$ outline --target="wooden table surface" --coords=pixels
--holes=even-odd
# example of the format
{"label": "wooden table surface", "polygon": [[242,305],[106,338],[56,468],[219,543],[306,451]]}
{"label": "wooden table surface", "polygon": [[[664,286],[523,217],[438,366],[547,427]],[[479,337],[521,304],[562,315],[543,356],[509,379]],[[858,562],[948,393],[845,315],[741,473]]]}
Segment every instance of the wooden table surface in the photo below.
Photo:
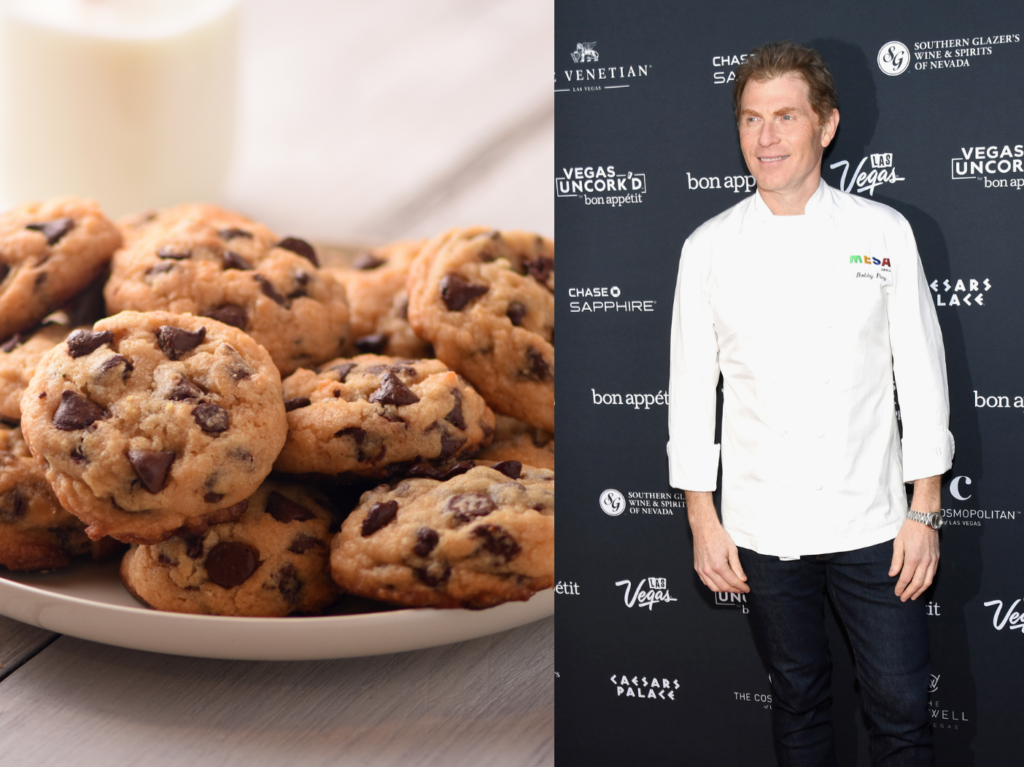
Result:
{"label": "wooden table surface", "polygon": [[[244,0],[239,131],[234,165],[223,202],[266,222],[272,229],[319,241],[370,244],[434,234],[452,226],[482,224],[554,234],[553,179],[553,0],[434,0],[362,4],[324,0]],[[238,662],[196,659],[126,650],[57,635],[0,616],[0,765],[208,765],[553,765],[553,618],[477,640],[421,651],[357,659],[310,662]]]}

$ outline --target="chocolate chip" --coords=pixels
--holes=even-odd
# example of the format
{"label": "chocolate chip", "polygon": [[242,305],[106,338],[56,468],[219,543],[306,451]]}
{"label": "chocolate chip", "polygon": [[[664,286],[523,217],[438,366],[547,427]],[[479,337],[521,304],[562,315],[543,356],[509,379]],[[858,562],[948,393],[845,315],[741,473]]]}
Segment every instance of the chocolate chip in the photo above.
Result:
{"label": "chocolate chip", "polygon": [[348,374],[354,369],[358,367],[357,363],[343,363],[329,367],[321,369],[316,372],[320,373],[337,372],[339,377],[339,383],[344,383]]}
{"label": "chocolate chip", "polygon": [[234,541],[222,541],[215,545],[208,554],[206,560],[206,570],[211,581],[225,588],[233,588],[242,584],[254,573],[258,566],[257,554],[249,545]]}
{"label": "chocolate chip", "polygon": [[232,458],[244,462],[253,463],[253,457],[250,451],[244,448],[235,448],[231,453]]}
{"label": "chocolate chip", "polygon": [[447,433],[447,431],[443,431],[441,437],[441,445],[442,449],[439,458],[443,460],[446,460],[454,456],[466,444],[467,439],[453,436]]}
{"label": "chocolate chip", "polygon": [[187,249],[180,249],[170,245],[163,245],[157,251],[157,256],[162,259],[182,260],[189,259],[191,255],[191,251]]}
{"label": "chocolate chip", "polygon": [[176,454],[172,451],[136,450],[129,450],[127,456],[137,476],[149,492],[154,494],[163,490],[167,483],[171,465],[176,458]]}
{"label": "chocolate chip", "polygon": [[414,553],[421,557],[425,557],[435,548],[439,541],[439,534],[435,530],[425,527],[421,527],[417,532],[417,542],[414,548]]}
{"label": "chocolate chip", "polygon": [[164,263],[160,263],[148,268],[144,273],[146,276],[150,276],[170,272],[176,269],[174,262],[166,262]]}
{"label": "chocolate chip", "polygon": [[545,283],[555,268],[553,259],[543,256],[539,256],[535,259],[522,261],[527,273],[535,278],[538,282]]}
{"label": "chocolate chip", "polygon": [[303,288],[299,288],[294,290],[287,295],[287,299],[292,300],[302,297],[307,297],[308,295],[307,291]]}
{"label": "chocolate chip", "polygon": [[37,289],[41,287],[45,283],[48,278],[48,272],[40,272],[36,277],[34,281],[34,288]]}
{"label": "chocolate chip", "polygon": [[521,326],[522,321],[527,313],[527,309],[525,305],[519,302],[513,302],[508,305],[506,315],[514,326]]}
{"label": "chocolate chip", "polygon": [[414,571],[421,580],[427,585],[431,587],[435,587],[448,580],[451,572],[450,568],[445,568],[441,573],[436,575],[427,569],[414,569]]}
{"label": "chocolate chip", "polygon": [[20,332],[16,333],[3,344],[0,349],[3,353],[10,353],[16,348],[30,339],[33,334],[33,330],[26,332]]}
{"label": "chocolate chip", "polygon": [[446,415],[445,420],[460,429],[466,430],[467,426],[462,409],[462,397],[461,392],[457,389],[452,389],[454,400],[453,409]]}
{"label": "chocolate chip", "polygon": [[486,495],[478,493],[464,493],[452,496],[445,505],[445,511],[451,513],[454,520],[459,524],[463,524],[475,518],[488,515],[497,508],[494,502]]}
{"label": "chocolate chip", "polygon": [[268,497],[265,510],[278,522],[287,523],[294,521],[304,521],[315,519],[316,515],[308,509],[300,504],[273,490]]}
{"label": "chocolate chip", "polygon": [[106,418],[107,414],[103,409],[80,394],[66,389],[61,395],[61,401],[53,416],[53,423],[56,428],[63,431],[73,431],[83,429],[96,421]]}
{"label": "chocolate chip", "polygon": [[313,548],[319,546],[323,546],[324,542],[317,538],[300,532],[292,541],[288,548],[290,552],[301,555]]}
{"label": "chocolate chip", "polygon": [[527,348],[526,360],[528,367],[523,373],[524,377],[540,382],[548,382],[553,380],[553,376],[549,365],[544,359],[542,354],[533,347]]}
{"label": "chocolate chip", "polygon": [[209,492],[204,495],[204,501],[207,503],[219,503],[223,499],[224,495],[219,493]]}
{"label": "chocolate chip", "polygon": [[185,544],[186,548],[186,555],[191,559],[196,560],[202,557],[204,548],[204,535],[184,533],[180,536]]}
{"label": "chocolate chip", "polygon": [[288,300],[277,291],[267,278],[257,273],[254,278],[259,284],[262,292],[269,298],[283,307],[288,308],[289,306]]}
{"label": "chocolate chip", "polygon": [[172,388],[168,395],[168,399],[174,401],[184,401],[194,399],[198,399],[203,396],[203,392],[197,385],[183,375],[176,384]]}
{"label": "chocolate chip", "polygon": [[77,463],[88,462],[81,445],[76,445],[72,450],[70,454],[71,459]]}
{"label": "chocolate chip", "polygon": [[362,526],[361,533],[363,537],[368,537],[388,524],[395,519],[398,509],[398,505],[397,501],[392,500],[386,502],[376,503],[372,506],[364,519]]}
{"label": "chocolate chip", "polygon": [[382,354],[387,347],[388,339],[388,334],[379,333],[362,337],[355,340],[355,346],[361,353],[376,354]]}
{"label": "chocolate chip", "polygon": [[473,536],[480,538],[484,549],[507,562],[516,556],[521,550],[520,546],[504,528],[494,524],[489,525],[481,525],[470,531]]}
{"label": "chocolate chip", "polygon": [[253,266],[247,260],[237,253],[233,251],[228,250],[223,253],[223,269],[234,269],[246,271],[253,270]]}
{"label": "chocolate chip", "polygon": [[173,566],[178,564],[178,560],[172,560],[168,555],[161,550],[158,555],[157,561],[161,564],[171,565]]}
{"label": "chocolate chip", "polygon": [[431,464],[425,461],[418,461],[409,468],[405,475],[408,478],[425,478],[442,481],[442,472]]}
{"label": "chocolate chip", "polygon": [[13,524],[24,516],[27,508],[27,502],[20,492],[16,488],[10,492],[0,495],[0,522],[8,524]]}
{"label": "chocolate chip", "polygon": [[420,398],[410,389],[393,373],[389,371],[382,376],[380,387],[368,397],[369,402],[389,405],[403,406],[419,402]]}
{"label": "chocolate chip", "polygon": [[157,338],[159,347],[170,360],[178,360],[184,354],[194,349],[204,341],[206,334],[206,327],[201,327],[196,331],[189,331],[173,326],[162,326],[158,329]]}
{"label": "chocolate chip", "polygon": [[252,239],[253,235],[249,232],[238,228],[230,228],[218,230],[218,233],[221,238],[225,240],[229,240],[237,238],[241,238]]}
{"label": "chocolate chip", "polygon": [[132,364],[128,359],[121,355],[115,354],[105,359],[98,369],[98,376],[104,376],[109,372],[123,366],[124,370],[122,374],[122,379],[127,380],[134,368]]}
{"label": "chocolate chip", "polygon": [[521,476],[522,468],[521,462],[514,460],[507,460],[496,463],[491,467],[495,470],[498,471],[512,479],[517,479]]}
{"label": "chocolate chip", "polygon": [[278,570],[277,579],[277,586],[279,591],[289,604],[294,605],[299,602],[303,584],[299,578],[295,566],[291,563],[286,563]]}
{"label": "chocolate chip", "polygon": [[440,282],[440,291],[443,302],[450,311],[460,311],[474,299],[488,292],[488,286],[472,284],[457,274],[451,273],[444,276]]}
{"label": "chocolate chip", "polygon": [[209,433],[220,433],[225,431],[229,428],[230,420],[227,410],[213,403],[204,403],[195,407],[192,412],[193,418],[203,431]]}
{"label": "chocolate chip", "polygon": [[387,263],[387,261],[379,258],[368,252],[364,252],[357,256],[352,263],[352,268],[359,270],[373,270]]}
{"label": "chocolate chip", "polygon": [[74,221],[70,218],[64,217],[47,222],[27,224],[25,228],[31,230],[40,232],[44,235],[49,246],[53,246],[58,242],[70,231],[74,228]]}
{"label": "chocolate chip", "polygon": [[397,307],[397,314],[398,318],[404,321],[408,321],[408,301],[407,297],[403,297]]}
{"label": "chocolate chip", "polygon": [[113,342],[114,334],[110,331],[97,332],[79,329],[72,332],[67,339],[67,352],[73,359],[90,354],[102,345]]}
{"label": "chocolate chip", "polygon": [[364,429],[357,427],[347,427],[336,432],[334,437],[351,436],[355,442],[356,445],[361,445],[367,435],[366,431]]}
{"label": "chocolate chip", "polygon": [[315,250],[307,241],[294,237],[286,237],[277,243],[275,247],[281,248],[292,252],[307,259],[316,266],[320,267]]}
{"label": "chocolate chip", "polygon": [[228,304],[211,311],[203,315],[211,318],[244,331],[247,329],[247,313],[243,307]]}
{"label": "chocolate chip", "polygon": [[3,263],[0,263],[0,283],[4,280],[8,274],[10,270],[9,266]]}
{"label": "chocolate chip", "polygon": [[312,401],[307,397],[294,397],[285,400],[284,403],[286,412],[310,406]]}

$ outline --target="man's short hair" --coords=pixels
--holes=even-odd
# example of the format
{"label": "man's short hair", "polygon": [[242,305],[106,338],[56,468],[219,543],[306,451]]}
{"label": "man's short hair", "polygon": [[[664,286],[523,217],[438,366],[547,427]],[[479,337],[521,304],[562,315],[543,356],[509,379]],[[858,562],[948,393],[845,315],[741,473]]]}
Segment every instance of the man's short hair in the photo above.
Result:
{"label": "man's short hair", "polygon": [[734,108],[738,122],[742,95],[749,81],[765,82],[791,74],[799,75],[808,85],[810,104],[822,124],[839,105],[833,77],[826,63],[817,51],[789,41],[778,41],[765,44],[752,50],[745,61],[736,69],[736,77],[733,88]]}

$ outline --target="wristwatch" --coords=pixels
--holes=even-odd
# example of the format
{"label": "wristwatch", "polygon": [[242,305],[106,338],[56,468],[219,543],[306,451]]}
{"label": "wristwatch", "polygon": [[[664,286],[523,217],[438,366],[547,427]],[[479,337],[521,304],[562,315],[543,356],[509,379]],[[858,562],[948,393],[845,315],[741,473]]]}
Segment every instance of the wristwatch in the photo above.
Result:
{"label": "wristwatch", "polygon": [[909,510],[907,513],[907,518],[914,521],[927,525],[936,531],[945,523],[941,512],[925,513]]}

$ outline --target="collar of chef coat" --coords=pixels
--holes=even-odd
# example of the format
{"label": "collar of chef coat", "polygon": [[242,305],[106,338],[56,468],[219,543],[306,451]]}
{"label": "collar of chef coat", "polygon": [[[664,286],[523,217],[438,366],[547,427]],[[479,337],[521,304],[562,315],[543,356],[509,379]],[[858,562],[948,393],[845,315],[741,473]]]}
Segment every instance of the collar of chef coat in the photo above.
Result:
{"label": "collar of chef coat", "polygon": [[830,187],[820,177],[818,187],[806,204],[804,216],[784,216],[776,217],[768,207],[759,191],[755,191],[747,219],[751,222],[762,223],[778,218],[787,218],[800,219],[806,221],[812,220],[822,223],[831,219],[833,211],[833,201]]}

